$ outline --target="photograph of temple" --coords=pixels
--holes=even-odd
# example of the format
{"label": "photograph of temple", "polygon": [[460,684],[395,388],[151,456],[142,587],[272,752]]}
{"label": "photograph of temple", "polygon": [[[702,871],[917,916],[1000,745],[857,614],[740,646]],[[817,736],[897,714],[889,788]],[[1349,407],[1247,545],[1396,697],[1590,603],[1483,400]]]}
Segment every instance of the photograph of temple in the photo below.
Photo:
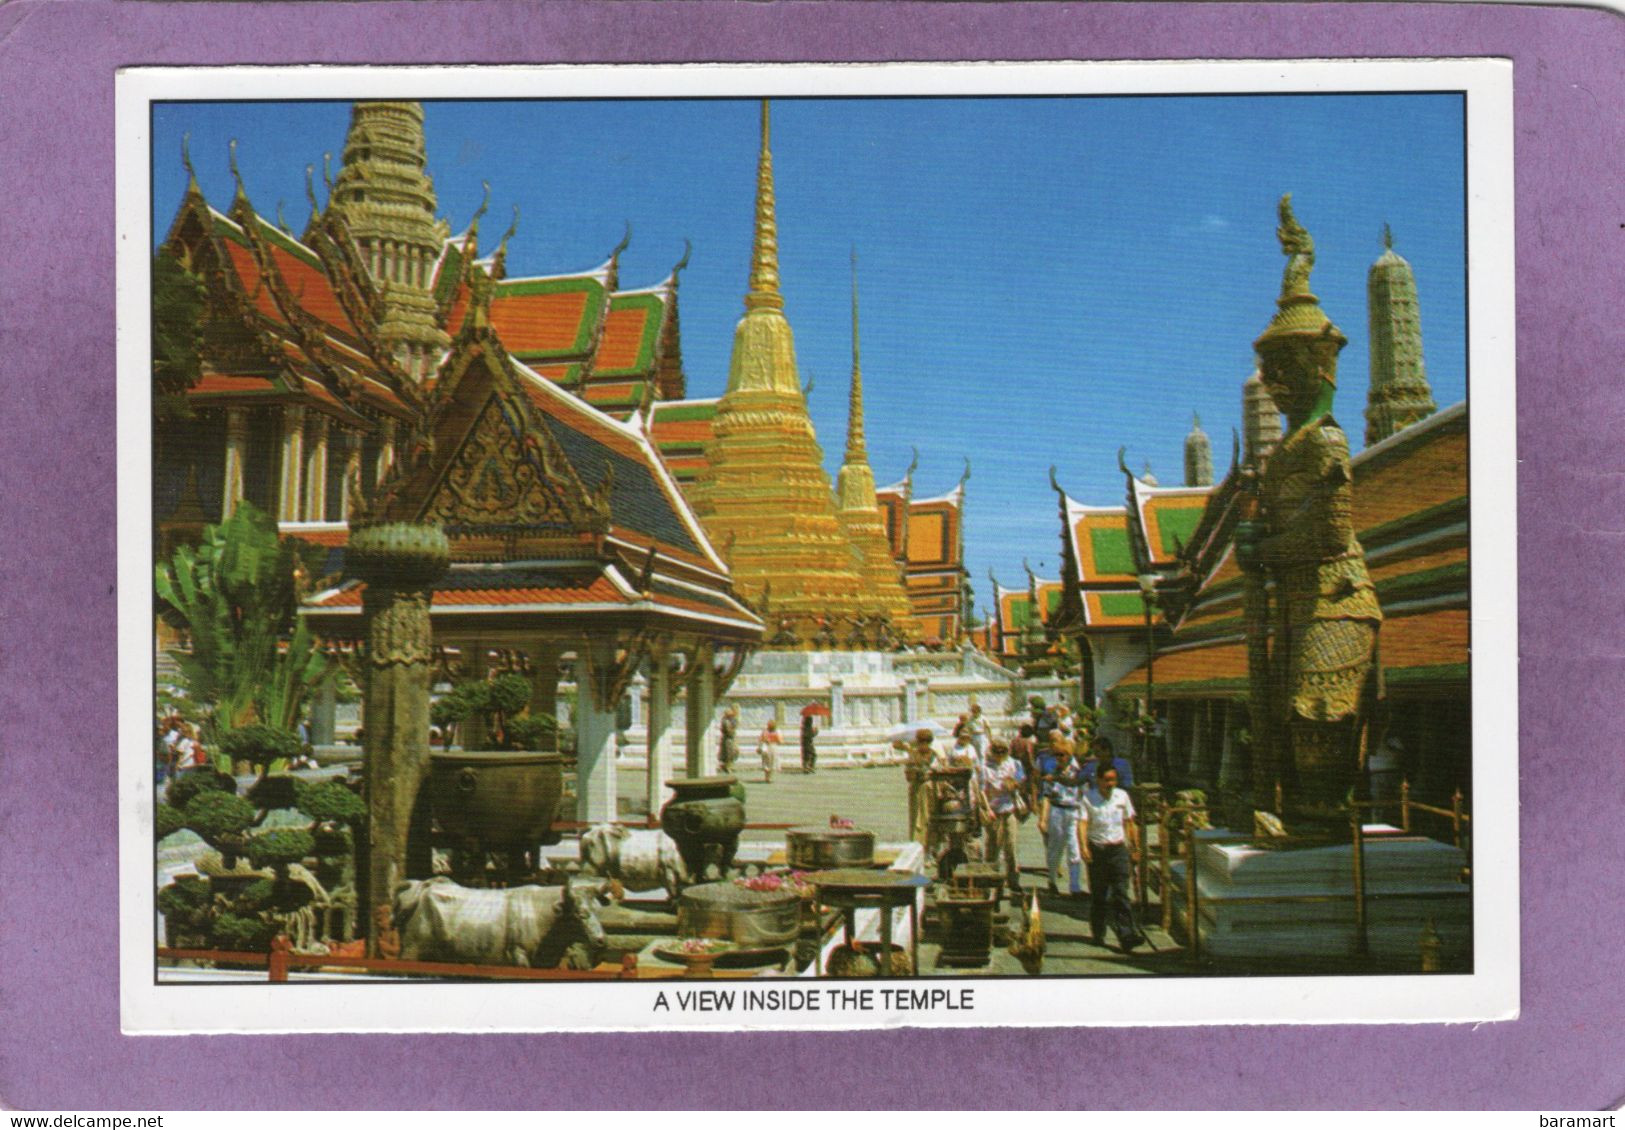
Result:
{"label": "photograph of temple", "polygon": [[[1471,973],[1474,942],[1465,101],[1448,93],[1340,96],[213,102],[154,102],[150,161],[154,976],[158,984],[358,979],[544,981]],[[1407,158],[1368,176],[1376,143]]]}

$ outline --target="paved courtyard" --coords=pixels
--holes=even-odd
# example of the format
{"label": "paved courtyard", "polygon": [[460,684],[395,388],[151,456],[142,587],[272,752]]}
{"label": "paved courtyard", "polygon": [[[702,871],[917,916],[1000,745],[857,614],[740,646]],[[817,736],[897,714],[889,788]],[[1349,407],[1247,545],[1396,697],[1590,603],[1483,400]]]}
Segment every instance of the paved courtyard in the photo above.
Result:
{"label": "paved courtyard", "polygon": [[[873,831],[881,844],[906,840],[906,783],[901,765],[826,769],[811,775],[780,769],[771,784],[765,783],[759,768],[749,764],[738,775],[745,784],[747,819],[754,824],[826,824],[831,814],[851,819],[860,827]],[[1144,924],[1153,945],[1128,956],[1089,941],[1088,898],[1050,897],[1045,890],[1043,845],[1034,820],[1019,827],[1017,854],[1024,891],[1040,893],[1047,944],[1043,974],[1108,975],[1191,972],[1176,942],[1160,929],[1160,910],[1153,904]],[[619,775],[623,803],[641,812],[646,781],[642,774],[624,771]],[[991,968],[968,971],[974,974],[1024,975],[1019,962],[1002,948],[995,948]],[[742,837],[747,841],[783,843],[782,830],[750,830]],[[933,956],[921,950],[925,972],[938,975],[951,971],[933,968]]]}

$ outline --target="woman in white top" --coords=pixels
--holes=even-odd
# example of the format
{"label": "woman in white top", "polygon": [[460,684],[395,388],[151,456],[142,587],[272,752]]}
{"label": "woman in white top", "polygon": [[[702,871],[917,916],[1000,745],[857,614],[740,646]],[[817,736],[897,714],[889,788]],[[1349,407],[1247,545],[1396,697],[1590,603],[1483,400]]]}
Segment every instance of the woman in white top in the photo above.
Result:
{"label": "woman in white top", "polygon": [[771,783],[776,765],[777,746],[780,739],[775,720],[770,719],[759,736],[757,751],[764,774],[766,783]]}

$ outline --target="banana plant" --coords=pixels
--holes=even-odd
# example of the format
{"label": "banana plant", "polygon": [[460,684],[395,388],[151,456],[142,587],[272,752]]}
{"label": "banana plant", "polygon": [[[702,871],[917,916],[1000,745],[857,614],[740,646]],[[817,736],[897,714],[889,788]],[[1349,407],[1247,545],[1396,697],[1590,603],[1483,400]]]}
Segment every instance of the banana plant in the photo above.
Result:
{"label": "banana plant", "polygon": [[171,652],[190,695],[209,710],[204,736],[212,746],[228,731],[257,720],[284,729],[293,729],[306,694],[328,675],[329,661],[317,651],[310,633],[297,616],[297,575],[303,553],[298,546],[279,537],[274,520],[245,501],[226,520],[205,530],[199,546],[178,548],[170,561],[156,566],[155,585],[165,619],[187,633],[191,646]]}

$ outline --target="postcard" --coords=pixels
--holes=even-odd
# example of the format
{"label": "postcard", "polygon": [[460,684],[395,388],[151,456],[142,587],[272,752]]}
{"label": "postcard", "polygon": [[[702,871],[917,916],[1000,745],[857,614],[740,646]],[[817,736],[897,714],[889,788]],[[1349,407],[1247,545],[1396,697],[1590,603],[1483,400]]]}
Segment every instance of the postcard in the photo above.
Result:
{"label": "postcard", "polygon": [[118,75],[121,989],[125,1032],[531,1031],[1502,1020],[1519,1011],[1511,65],[1502,59],[1191,63],[397,68],[129,68]]}

